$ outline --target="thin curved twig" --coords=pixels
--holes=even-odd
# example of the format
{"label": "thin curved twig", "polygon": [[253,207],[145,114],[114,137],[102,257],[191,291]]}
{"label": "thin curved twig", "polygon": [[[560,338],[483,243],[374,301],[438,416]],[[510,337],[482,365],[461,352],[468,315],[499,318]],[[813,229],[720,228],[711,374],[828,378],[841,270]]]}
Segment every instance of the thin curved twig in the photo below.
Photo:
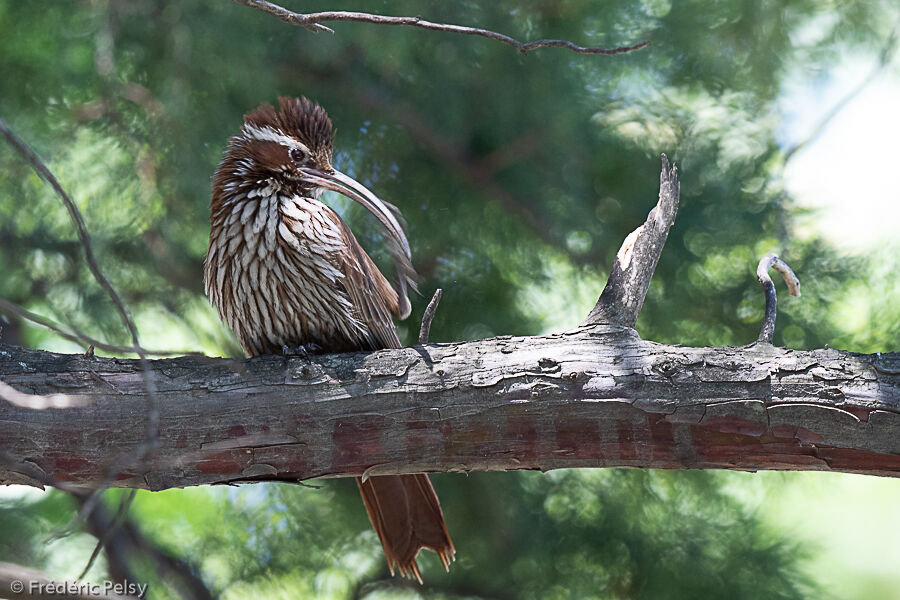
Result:
{"label": "thin curved twig", "polygon": [[81,573],[76,579],[83,580],[95,562],[100,552],[114,533],[119,529],[123,522],[128,509],[136,496],[137,490],[133,488],[120,503],[115,514],[108,525],[102,532],[98,532],[97,541],[94,549]]}
{"label": "thin curved twig", "polygon": [[761,343],[772,344],[777,310],[777,300],[774,282],[767,273],[773,268],[782,275],[787,286],[789,295],[800,297],[799,280],[789,266],[785,263],[774,253],[768,253],[760,261],[756,270],[757,278],[763,287],[766,298],[765,315],[763,324],[757,342]]}
{"label": "thin curved twig", "polygon": [[140,359],[144,382],[149,402],[147,431],[145,440],[132,455],[124,456],[112,462],[107,472],[106,480],[84,503],[78,517],[85,520],[98,502],[102,492],[112,484],[117,473],[127,466],[141,461],[159,441],[159,408],[155,385],[152,378],[146,351],[140,345],[137,328],[118,293],[102,272],[93,250],[93,246],[82,216],[77,206],[63,188],[52,172],[34,151],[23,141],[16,136],[8,126],[4,119],[0,118],[0,132],[6,140],[55,191],[67,209],[75,225],[79,239],[83,247],[88,265],[94,277],[111,299],[131,337],[133,346]]}
{"label": "thin curved twig", "polygon": [[[29,311],[23,307],[4,298],[0,297],[0,311],[18,317],[46,328],[61,337],[72,342],[116,354],[138,354],[138,348],[133,347],[113,345],[93,338],[75,328],[71,331],[64,330],[62,326],[48,318]],[[153,350],[141,348],[147,356],[203,356],[203,352],[189,351],[175,351]]]}
{"label": "thin curved twig", "polygon": [[507,35],[484,29],[450,24],[435,23],[416,17],[402,17],[378,15],[367,13],[340,11],[332,11],[302,14],[291,11],[266,0],[233,0],[238,3],[270,14],[289,24],[306,28],[314,32],[325,31],[334,34],[333,30],[321,24],[323,22],[355,22],[399,26],[410,26],[431,30],[449,32],[482,37],[495,40],[513,47],[523,54],[543,47],[562,47],[580,54],[591,54],[614,55],[639,50],[648,47],[650,42],[646,41],[633,45],[613,48],[591,47],[583,47],[566,40],[545,39],[526,42],[521,42]]}
{"label": "thin curved twig", "polygon": [[140,460],[158,438],[158,422],[159,418],[154,385],[149,375],[150,371],[146,351],[141,347],[136,325],[129,315],[121,298],[110,282],[102,273],[93,250],[93,246],[82,216],[77,206],[65,191],[52,172],[34,151],[11,131],[4,119],[0,118],[0,131],[7,141],[54,190],[65,205],[75,225],[79,239],[84,249],[88,265],[97,282],[104,288],[117,310],[132,339],[133,347],[140,358],[145,375],[145,385],[151,403],[149,418],[147,448],[134,457],[135,461]]}
{"label": "thin curved twig", "polygon": [[128,313],[120,296],[103,274],[100,268],[93,250],[93,246],[80,211],[53,174],[36,153],[10,130],[4,119],[0,118],[0,131],[9,143],[28,161],[31,166],[54,190],[60,198],[67,209],[75,225],[79,239],[84,249],[88,265],[97,282],[104,288],[119,313],[122,320],[131,335],[135,348],[140,347],[136,326]]}
{"label": "thin curved twig", "polygon": [[429,338],[431,325],[436,312],[437,308],[442,296],[442,289],[437,287],[431,300],[427,306],[423,314],[418,340],[421,345],[427,343]]}

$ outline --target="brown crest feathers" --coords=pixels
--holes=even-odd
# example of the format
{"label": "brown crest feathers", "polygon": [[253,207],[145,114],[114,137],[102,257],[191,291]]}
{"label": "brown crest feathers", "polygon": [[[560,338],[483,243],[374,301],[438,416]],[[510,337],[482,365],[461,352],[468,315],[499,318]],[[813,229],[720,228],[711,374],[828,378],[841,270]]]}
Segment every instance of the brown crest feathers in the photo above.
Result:
{"label": "brown crest feathers", "polygon": [[332,122],[327,113],[321,106],[305,97],[298,98],[286,97],[278,97],[279,108],[278,112],[270,103],[265,103],[244,116],[245,123],[259,127],[272,127],[284,133],[293,137],[311,149],[327,151],[327,158],[331,160],[331,149],[333,145],[334,131]]}

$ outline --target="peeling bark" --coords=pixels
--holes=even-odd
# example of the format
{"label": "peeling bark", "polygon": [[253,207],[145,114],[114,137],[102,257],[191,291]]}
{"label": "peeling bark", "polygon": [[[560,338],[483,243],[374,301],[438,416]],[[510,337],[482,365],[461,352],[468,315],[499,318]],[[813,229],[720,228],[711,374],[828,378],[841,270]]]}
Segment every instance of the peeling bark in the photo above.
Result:
{"label": "peeling bark", "polygon": [[[319,356],[311,360],[273,356],[242,360],[187,357],[150,361],[159,404],[160,444],[144,461],[115,474],[113,485],[157,490],[200,484],[303,479],[322,476],[452,471],[613,467],[820,470],[900,476],[900,354],[862,355],[835,350],[791,351],[763,344],[734,348],[686,348],[643,341],[629,327],[585,326],[574,331],[543,337],[503,337],[463,343],[421,345],[396,350]],[[87,487],[101,486],[111,465],[137,450],[145,438],[148,400],[139,361],[63,355],[0,345],[0,378],[23,393],[64,394],[77,401],[71,408],[34,410],[0,401],[1,482],[37,485],[52,481]]]}
{"label": "peeling bark", "polygon": [[[633,328],[679,204],[677,171],[663,155],[658,202],[644,223],[624,241],[602,295],[583,325],[574,331],[543,337],[504,337],[468,342],[306,358],[272,356],[241,360],[189,356],[148,362],[146,373],[138,361],[55,354],[0,345],[0,425],[0,482],[75,488],[130,487],[156,490],[193,485],[420,472],[607,467],[825,470],[900,476],[900,354],[859,355],[835,350],[791,351],[761,343],[739,348],[685,348],[642,341]],[[770,315],[774,327],[774,287]]]}

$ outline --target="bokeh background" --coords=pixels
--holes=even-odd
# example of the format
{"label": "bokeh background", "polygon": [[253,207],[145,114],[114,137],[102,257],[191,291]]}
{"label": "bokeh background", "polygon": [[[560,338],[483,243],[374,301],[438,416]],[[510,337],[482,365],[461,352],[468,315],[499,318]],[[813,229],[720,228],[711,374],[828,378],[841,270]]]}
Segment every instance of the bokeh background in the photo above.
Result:
{"label": "bokeh background", "polygon": [[[236,356],[241,352],[203,296],[201,267],[207,245],[210,180],[228,137],[237,131],[243,113],[280,95],[306,95],[326,106],[337,126],[336,165],[403,209],[423,292],[400,336],[410,343],[426,301],[437,286],[446,290],[431,333],[435,342],[558,331],[576,325],[591,309],[622,239],[643,220],[656,199],[661,151],[679,163],[682,204],[637,326],[644,339],[688,345],[741,345],[756,339],[764,300],[752,271],[763,253],[777,251],[801,277],[803,297],[781,299],[775,344],[801,349],[828,346],[863,352],[900,351],[900,196],[896,183],[896,141],[900,136],[900,61],[897,57],[899,10],[895,0],[845,1],[810,0],[404,1],[287,2],[294,10],[354,9],[486,27],[523,39],[562,38],[586,45],[618,46],[649,40],[650,48],[617,56],[585,56],[552,47],[524,55],[492,40],[412,29],[337,22],[334,35],[311,33],[227,0],[60,0],[44,3],[0,0],[0,115],[45,158],[84,213],[103,267],[132,310],[146,347]],[[320,490],[280,484],[138,493],[128,522],[162,553],[192,571],[213,595],[225,598],[900,598],[900,481],[834,474],[582,470],[433,476],[460,558],[447,576],[433,556],[424,557],[425,587],[391,580],[352,481],[327,481]],[[105,294],[90,276],[68,215],[53,193],[8,146],[0,143],[0,296],[108,342],[127,344],[128,338]],[[39,568],[61,580],[76,578],[96,542],[75,517],[77,503],[65,494],[12,487],[0,489],[0,559]],[[152,598],[203,597],[138,553],[125,558]],[[66,352],[85,349],[14,317],[4,317],[3,342]],[[357,208],[331,196],[369,251],[379,255],[379,227]],[[87,575],[98,582],[108,575],[103,555]],[[112,490],[105,500],[112,511],[122,494]]]}

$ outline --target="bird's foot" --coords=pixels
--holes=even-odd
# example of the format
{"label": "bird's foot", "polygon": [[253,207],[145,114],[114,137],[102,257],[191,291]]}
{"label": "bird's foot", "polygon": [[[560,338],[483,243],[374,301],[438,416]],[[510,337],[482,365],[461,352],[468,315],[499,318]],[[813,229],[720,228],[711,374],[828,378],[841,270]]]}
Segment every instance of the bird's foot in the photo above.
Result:
{"label": "bird's foot", "polygon": [[308,360],[310,356],[322,353],[322,347],[314,343],[308,343],[290,347],[286,345],[282,345],[282,352],[283,356],[292,357],[300,357]]}

